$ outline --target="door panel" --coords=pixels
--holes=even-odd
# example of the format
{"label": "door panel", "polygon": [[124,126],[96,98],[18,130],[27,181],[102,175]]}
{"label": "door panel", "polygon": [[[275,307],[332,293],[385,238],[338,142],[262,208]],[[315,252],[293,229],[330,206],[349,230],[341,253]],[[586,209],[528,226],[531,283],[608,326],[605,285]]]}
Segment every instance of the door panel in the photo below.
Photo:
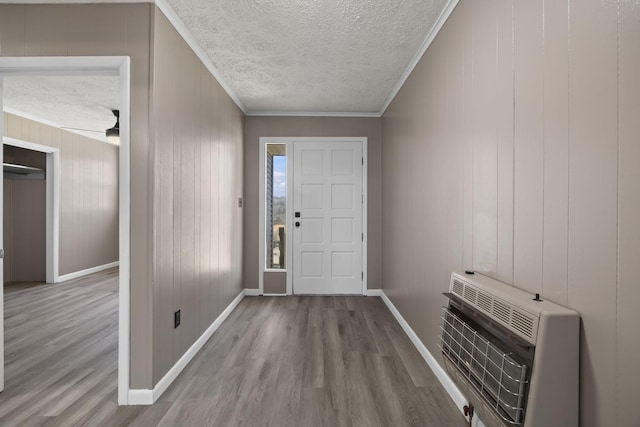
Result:
{"label": "door panel", "polygon": [[363,210],[362,199],[363,185],[362,142],[328,142],[296,141],[294,145],[293,178],[293,209],[301,215],[293,220],[301,224],[294,228],[293,269],[293,291],[297,294],[362,294],[362,218]]}

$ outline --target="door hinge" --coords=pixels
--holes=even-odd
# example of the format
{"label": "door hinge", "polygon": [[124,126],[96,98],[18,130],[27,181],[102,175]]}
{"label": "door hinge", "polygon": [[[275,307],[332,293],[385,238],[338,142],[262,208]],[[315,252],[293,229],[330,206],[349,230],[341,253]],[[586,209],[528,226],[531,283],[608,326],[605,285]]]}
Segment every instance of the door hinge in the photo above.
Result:
{"label": "door hinge", "polygon": [[364,233],[361,233],[361,240],[363,243],[364,239]]}
{"label": "door hinge", "polygon": [[364,201],[364,197],[365,196],[361,195],[361,202],[363,205]]}
{"label": "door hinge", "polygon": [[364,160],[362,156],[361,160],[361,164],[364,165]]}
{"label": "door hinge", "polygon": [[361,277],[362,281],[364,278],[364,274],[365,273],[361,272]]}

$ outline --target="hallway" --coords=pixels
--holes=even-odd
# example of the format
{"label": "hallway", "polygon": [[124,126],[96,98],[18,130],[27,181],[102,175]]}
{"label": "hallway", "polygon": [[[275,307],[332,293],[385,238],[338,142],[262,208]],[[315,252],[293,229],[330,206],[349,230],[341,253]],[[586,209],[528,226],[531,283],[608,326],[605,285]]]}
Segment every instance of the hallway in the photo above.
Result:
{"label": "hallway", "polygon": [[116,269],[57,285],[32,285],[8,286],[5,292],[7,339],[7,388],[0,396],[0,424],[4,426],[179,426],[464,426],[464,419],[381,300],[375,297],[246,297],[174,383],[153,406],[116,407],[117,328],[117,273]]}
{"label": "hallway", "polygon": [[159,401],[157,411],[166,410],[159,425],[285,426],[464,426],[464,419],[392,315],[378,297],[246,297],[201,352]]}

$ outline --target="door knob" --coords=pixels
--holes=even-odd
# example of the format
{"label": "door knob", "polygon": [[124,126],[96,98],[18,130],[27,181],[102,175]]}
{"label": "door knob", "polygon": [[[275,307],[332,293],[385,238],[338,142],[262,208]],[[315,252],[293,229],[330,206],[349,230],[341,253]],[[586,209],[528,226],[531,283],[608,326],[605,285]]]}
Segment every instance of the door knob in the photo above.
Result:
{"label": "door knob", "polygon": [[296,221],[295,224],[296,227],[300,227],[300,222],[298,221]]}

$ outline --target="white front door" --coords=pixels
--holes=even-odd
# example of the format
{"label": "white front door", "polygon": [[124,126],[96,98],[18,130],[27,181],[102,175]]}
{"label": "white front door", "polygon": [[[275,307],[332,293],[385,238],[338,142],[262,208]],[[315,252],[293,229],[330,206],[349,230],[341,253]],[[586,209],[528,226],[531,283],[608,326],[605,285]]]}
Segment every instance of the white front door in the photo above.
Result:
{"label": "white front door", "polygon": [[293,293],[298,294],[363,294],[362,254],[363,244],[363,142],[350,142],[294,141],[293,177],[294,237],[293,260]]}

